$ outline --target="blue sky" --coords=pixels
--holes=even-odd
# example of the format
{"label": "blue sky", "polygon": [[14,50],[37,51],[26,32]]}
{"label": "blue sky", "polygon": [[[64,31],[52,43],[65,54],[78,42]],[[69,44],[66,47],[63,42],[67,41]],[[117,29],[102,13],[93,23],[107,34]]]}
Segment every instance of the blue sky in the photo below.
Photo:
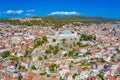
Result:
{"label": "blue sky", "polygon": [[0,3],[0,18],[11,17],[19,17],[32,16],[36,15],[34,16],[41,16],[58,15],[74,15],[91,16],[105,17],[112,18],[116,18],[120,19],[120,0],[1,0]]}

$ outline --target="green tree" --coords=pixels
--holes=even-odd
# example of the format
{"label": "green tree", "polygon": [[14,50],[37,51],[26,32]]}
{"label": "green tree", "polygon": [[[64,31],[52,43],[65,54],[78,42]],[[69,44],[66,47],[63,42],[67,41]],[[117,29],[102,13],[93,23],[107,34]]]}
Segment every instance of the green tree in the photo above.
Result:
{"label": "green tree", "polygon": [[66,55],[68,54],[64,54],[64,57],[68,56]]}
{"label": "green tree", "polygon": [[26,70],[26,67],[25,66],[21,66],[21,70],[22,69]]}
{"label": "green tree", "polygon": [[45,73],[47,72],[43,72],[39,74],[42,75],[42,76],[47,74]]}
{"label": "green tree", "polygon": [[35,43],[35,44],[34,48],[38,47],[38,46],[43,44],[43,40],[39,39],[37,39]]}
{"label": "green tree", "polygon": [[96,36],[94,35],[93,39],[96,40]]}
{"label": "green tree", "polygon": [[81,34],[80,41],[82,40],[87,41],[96,40],[96,36],[91,35]]}
{"label": "green tree", "polygon": [[107,62],[103,59],[101,59],[101,62],[103,63]]}
{"label": "green tree", "polygon": [[35,65],[32,65],[31,69],[33,70],[37,70],[36,69]]}
{"label": "green tree", "polygon": [[49,67],[49,68],[51,72],[55,72],[55,70],[57,67],[57,65],[55,64],[51,64]]}
{"label": "green tree", "polygon": [[12,60],[14,62],[19,62],[19,61],[18,57],[13,57],[9,60]]}
{"label": "green tree", "polygon": [[4,58],[11,56],[10,55],[10,51],[4,51],[2,55],[0,55]]}
{"label": "green tree", "polygon": [[47,37],[46,36],[42,36],[42,40],[45,42],[47,42]]}
{"label": "green tree", "polygon": [[25,54],[25,58],[29,53],[29,52],[30,51],[26,50]]}
{"label": "green tree", "polygon": [[74,80],[76,76],[78,76],[77,72],[76,74],[75,72],[72,77]]}
{"label": "green tree", "polygon": [[44,59],[47,59],[47,56],[45,54]]}
{"label": "green tree", "polygon": [[65,42],[67,40],[64,38],[63,37],[62,42]]}
{"label": "green tree", "polygon": [[18,80],[22,80],[23,76],[21,74],[18,76]]}
{"label": "green tree", "polygon": [[49,45],[49,48],[52,50],[54,50],[54,47],[51,45]]}
{"label": "green tree", "polygon": [[55,42],[56,42],[56,39],[54,37],[52,41]]}
{"label": "green tree", "polygon": [[104,68],[106,69],[108,67],[105,63]]}
{"label": "green tree", "polygon": [[81,42],[78,42],[75,44],[80,45],[81,45]]}
{"label": "green tree", "polygon": [[43,58],[41,57],[39,57],[38,60],[43,60]]}
{"label": "green tree", "polygon": [[59,80],[65,80],[60,76]]}
{"label": "green tree", "polygon": [[73,51],[69,51],[68,56],[73,57],[74,56],[74,52]]}
{"label": "green tree", "polygon": [[84,54],[86,55],[91,55],[91,51],[90,53],[89,51]]}
{"label": "green tree", "polygon": [[49,54],[52,52],[50,49],[46,49],[45,51],[48,55]]}
{"label": "green tree", "polygon": [[104,77],[103,73],[100,73],[96,75],[98,76],[98,77],[102,79],[104,78]]}
{"label": "green tree", "polygon": [[50,77],[50,74],[47,74],[47,77]]}
{"label": "green tree", "polygon": [[54,54],[56,55],[59,51],[59,47],[57,46],[56,45],[53,51]]}
{"label": "green tree", "polygon": [[118,48],[115,50],[119,53],[120,53],[120,49]]}

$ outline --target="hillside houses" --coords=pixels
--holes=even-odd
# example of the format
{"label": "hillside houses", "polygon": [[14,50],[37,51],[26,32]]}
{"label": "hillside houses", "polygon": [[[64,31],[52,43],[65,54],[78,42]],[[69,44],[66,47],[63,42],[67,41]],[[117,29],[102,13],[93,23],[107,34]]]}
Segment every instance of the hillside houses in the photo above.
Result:
{"label": "hillside houses", "polygon": [[[58,29],[51,28],[54,26],[32,26],[14,25],[10,25],[3,23],[5,24],[0,24],[0,30],[2,27],[2,32],[0,35],[0,79],[3,80],[17,80],[21,78],[21,80],[109,80],[119,80],[120,72],[120,37],[118,36],[120,29],[120,28],[117,28],[118,24],[110,23],[93,24],[87,25],[74,26],[62,27],[57,30]],[[28,18],[24,21],[29,20]]]}

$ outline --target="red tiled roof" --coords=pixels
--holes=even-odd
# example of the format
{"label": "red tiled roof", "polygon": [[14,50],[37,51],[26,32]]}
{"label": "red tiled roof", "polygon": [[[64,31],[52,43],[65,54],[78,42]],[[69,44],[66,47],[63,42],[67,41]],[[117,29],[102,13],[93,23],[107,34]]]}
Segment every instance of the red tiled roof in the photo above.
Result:
{"label": "red tiled roof", "polygon": [[118,69],[120,72],[120,67]]}
{"label": "red tiled roof", "polygon": [[22,60],[23,63],[27,63],[27,60]]}
{"label": "red tiled roof", "polygon": [[0,65],[0,69],[4,68],[3,67],[1,62]]}
{"label": "red tiled roof", "polygon": [[26,70],[20,70],[20,72],[26,72]]}
{"label": "red tiled roof", "polygon": [[117,65],[119,63],[117,62],[111,62],[112,65]]}
{"label": "red tiled roof", "polygon": [[28,78],[32,78],[31,79],[35,76],[35,73],[31,72],[28,76]]}
{"label": "red tiled roof", "polygon": [[65,75],[66,76],[70,76],[72,74],[70,72],[66,72]]}
{"label": "red tiled roof", "polygon": [[34,46],[34,43],[30,43],[29,46]]}
{"label": "red tiled roof", "polygon": [[10,64],[7,65],[9,66],[14,66],[15,64],[14,63],[10,63]]}
{"label": "red tiled roof", "polygon": [[96,62],[97,65],[102,65],[104,63],[100,62]]}
{"label": "red tiled roof", "polygon": [[6,78],[6,80],[12,80],[10,78]]}
{"label": "red tiled roof", "polygon": [[116,79],[113,75],[112,77],[110,74],[108,76],[107,74],[107,78],[110,80],[116,80]]}
{"label": "red tiled roof", "polygon": [[59,70],[62,70],[62,68],[59,68]]}

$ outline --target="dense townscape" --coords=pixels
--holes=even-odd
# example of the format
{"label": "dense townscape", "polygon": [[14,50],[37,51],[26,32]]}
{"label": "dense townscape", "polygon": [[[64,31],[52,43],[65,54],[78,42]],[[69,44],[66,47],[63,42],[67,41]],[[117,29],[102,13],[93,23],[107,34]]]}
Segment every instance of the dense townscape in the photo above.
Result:
{"label": "dense townscape", "polygon": [[[114,23],[110,22],[97,24],[98,23],[92,23],[88,25],[87,24],[83,24],[79,22],[74,22],[78,24],[76,25],[72,24],[74,23],[66,24],[64,25],[59,28],[55,28],[54,25],[49,25],[39,26],[35,25],[31,26],[21,25],[12,25],[6,22],[1,22],[0,25],[0,80],[120,80],[120,22],[116,22]],[[21,19],[23,22],[27,20],[28,21],[33,20],[29,18],[27,19]]]}

